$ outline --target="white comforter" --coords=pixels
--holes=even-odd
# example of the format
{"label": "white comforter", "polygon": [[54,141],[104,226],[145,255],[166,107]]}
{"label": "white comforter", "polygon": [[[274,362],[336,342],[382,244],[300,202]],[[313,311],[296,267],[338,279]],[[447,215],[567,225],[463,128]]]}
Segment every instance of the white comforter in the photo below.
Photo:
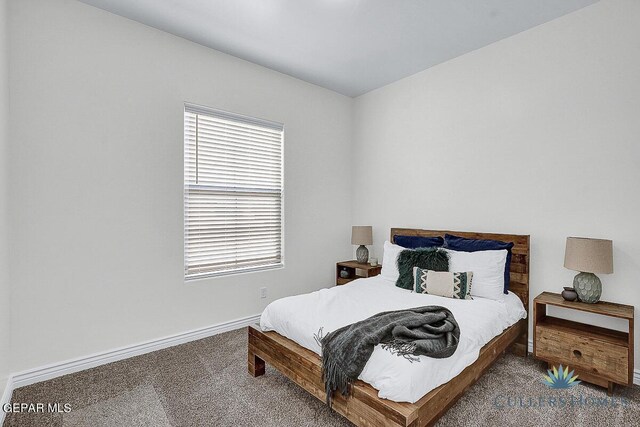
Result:
{"label": "white comforter", "polygon": [[403,309],[427,305],[438,305],[446,307],[452,311],[460,327],[460,343],[453,356],[441,360],[420,355],[420,362],[411,362],[377,346],[359,378],[370,384],[379,391],[379,397],[401,402],[415,402],[431,390],[455,377],[478,358],[480,349],[493,338],[520,319],[526,317],[526,311],[516,295],[509,293],[502,302],[477,297],[473,300],[459,300],[411,292],[395,287],[393,283],[380,276],[356,280],[346,285],[329,288],[306,294],[283,298],[269,304],[262,314],[260,324],[263,331],[275,331],[319,355],[321,350],[314,337],[322,327],[324,334],[384,311]]}

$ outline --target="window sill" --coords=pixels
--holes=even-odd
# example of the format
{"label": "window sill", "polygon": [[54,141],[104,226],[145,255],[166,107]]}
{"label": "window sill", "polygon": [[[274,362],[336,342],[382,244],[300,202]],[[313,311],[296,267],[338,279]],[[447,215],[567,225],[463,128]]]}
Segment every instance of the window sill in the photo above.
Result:
{"label": "window sill", "polygon": [[223,277],[246,274],[279,269],[284,269],[284,263],[282,263],[238,269],[214,272],[197,274],[198,275],[184,276],[185,283],[195,282],[200,280],[214,278],[219,277]]}

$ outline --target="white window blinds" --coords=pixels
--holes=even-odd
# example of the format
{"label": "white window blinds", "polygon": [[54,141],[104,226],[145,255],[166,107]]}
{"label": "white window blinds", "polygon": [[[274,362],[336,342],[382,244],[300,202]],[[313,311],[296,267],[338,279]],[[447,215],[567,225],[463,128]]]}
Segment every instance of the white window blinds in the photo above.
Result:
{"label": "white window blinds", "polygon": [[283,125],[271,122],[188,104],[185,108],[184,119],[185,161],[185,215],[185,277],[189,279],[236,272],[279,267],[283,264]]}

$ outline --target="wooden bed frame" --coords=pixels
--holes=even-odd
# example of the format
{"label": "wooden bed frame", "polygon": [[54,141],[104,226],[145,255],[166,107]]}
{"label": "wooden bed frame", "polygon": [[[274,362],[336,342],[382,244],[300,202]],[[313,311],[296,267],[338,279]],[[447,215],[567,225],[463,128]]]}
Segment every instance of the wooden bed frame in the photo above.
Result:
{"label": "wooden bed frame", "polygon": [[[420,427],[433,425],[481,376],[505,351],[509,350],[520,356],[527,356],[528,334],[528,319],[522,319],[494,338],[481,349],[478,359],[464,370],[459,375],[428,393],[415,403],[400,403],[378,397],[378,391],[368,384],[359,380],[353,385],[351,397],[344,397],[339,393],[334,394],[332,408],[356,425],[361,427],[388,426]],[[250,374],[255,377],[265,374],[265,361],[303,388],[322,401],[325,401],[325,388],[322,378],[321,359],[317,354],[274,332],[263,332],[256,326],[249,326],[248,331],[248,369]],[[391,241],[394,242],[397,235],[421,236],[428,237],[443,236],[447,233],[468,238],[501,240],[514,243],[510,273],[510,288],[522,301],[528,314],[529,308],[529,262],[530,248],[528,235],[520,235],[423,230],[417,229],[391,228]]]}

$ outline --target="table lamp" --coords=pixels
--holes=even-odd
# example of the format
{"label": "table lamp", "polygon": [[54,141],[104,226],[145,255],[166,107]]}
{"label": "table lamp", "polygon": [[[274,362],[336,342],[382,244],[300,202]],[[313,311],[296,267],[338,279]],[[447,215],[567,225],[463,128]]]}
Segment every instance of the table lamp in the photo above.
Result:
{"label": "table lamp", "polygon": [[595,303],[599,301],[602,290],[602,284],[600,280],[594,273],[609,274],[613,273],[613,261],[612,240],[572,237],[568,237],[566,243],[564,267],[579,272],[574,278],[573,285],[580,301],[587,303]]}
{"label": "table lamp", "polygon": [[365,245],[372,245],[372,226],[352,226],[352,234],[351,241],[352,245],[360,245],[356,251],[356,256],[357,262],[362,263],[367,263],[369,255],[369,252]]}

